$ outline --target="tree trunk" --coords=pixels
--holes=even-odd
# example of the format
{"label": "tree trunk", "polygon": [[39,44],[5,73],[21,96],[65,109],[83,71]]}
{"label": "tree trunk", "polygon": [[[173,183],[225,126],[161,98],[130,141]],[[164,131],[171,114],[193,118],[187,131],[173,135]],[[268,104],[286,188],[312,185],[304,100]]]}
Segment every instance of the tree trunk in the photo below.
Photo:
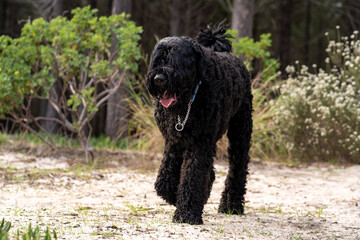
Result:
{"label": "tree trunk", "polygon": [[285,69],[290,63],[290,54],[291,34],[292,16],[293,4],[292,0],[280,0],[279,5],[279,25],[278,50],[281,65],[280,69],[282,73],[285,73]]}
{"label": "tree trunk", "polygon": [[132,1],[130,0],[113,0],[112,11],[112,15],[119,14],[123,13],[124,12],[128,14],[132,13],[131,12],[132,5]]}
{"label": "tree trunk", "polygon": [[[118,91],[110,97],[107,103],[106,123],[105,130],[105,134],[112,139],[114,139],[120,136],[122,137],[126,136],[127,132],[128,119],[127,114],[128,116],[128,107],[125,99],[129,97],[128,91],[126,90],[126,86],[123,82]],[[131,11],[132,4],[131,0],[113,0],[112,10],[112,14],[119,14],[123,12],[130,13]],[[115,39],[112,44],[111,51],[113,53],[116,49],[117,42]]]}
{"label": "tree trunk", "polygon": [[53,14],[55,17],[60,16],[62,15],[63,11],[63,0],[57,0],[54,2],[53,9]]}
{"label": "tree trunk", "polygon": [[182,1],[183,0],[175,0],[171,2],[173,3],[169,5],[170,9],[171,16],[170,23],[170,35],[173,36],[178,36],[180,32],[180,15],[181,17],[180,9],[180,5]]}
{"label": "tree trunk", "polygon": [[0,35],[3,35],[5,32],[5,28],[6,24],[5,24],[7,19],[6,18],[7,2],[7,0],[2,0],[0,4],[1,5],[0,12]]}
{"label": "tree trunk", "polygon": [[5,17],[4,15],[5,22],[3,32],[4,34],[9,36],[12,37],[17,37],[19,36],[19,32],[17,28],[18,23],[19,5],[18,3],[11,1],[4,1],[6,2],[5,7],[7,7],[3,10],[1,11],[5,11]]}
{"label": "tree trunk", "polygon": [[240,38],[245,37],[252,37],[253,16],[254,10],[254,0],[234,0],[232,12],[232,17],[231,28],[237,30],[238,30],[238,35]]}
{"label": "tree trunk", "polygon": [[[59,118],[59,117],[56,111],[47,100],[42,100],[41,103],[40,115],[45,117],[48,118]],[[57,123],[53,121],[49,120],[50,121],[44,120],[40,122],[40,124],[45,131],[49,133],[54,133],[52,134],[58,133],[60,129],[60,125]],[[50,91],[51,98],[55,99],[59,99],[60,91],[61,91],[59,87],[58,82],[60,80],[56,80]]]}
{"label": "tree trunk", "polygon": [[[41,107],[40,114],[41,116],[45,116],[47,118],[59,118],[59,117],[56,111],[51,105],[48,101],[45,100],[41,102]],[[58,133],[60,129],[60,125],[57,123],[53,121],[47,121],[45,120],[40,123],[43,129],[49,133],[54,133],[52,134]],[[53,5],[53,11],[54,12],[50,13],[49,19],[51,15],[55,17],[60,16],[61,16],[63,12],[63,0],[56,0]],[[53,99],[57,99],[60,94],[61,89],[60,89],[58,81],[61,79],[57,79],[50,91],[50,95],[51,95]]]}
{"label": "tree trunk", "polygon": [[309,0],[307,0],[306,11],[306,15],[305,32],[305,46],[304,61],[305,65],[309,66],[310,54],[309,48],[310,42],[310,33],[311,15],[311,1]]}
{"label": "tree trunk", "polygon": [[[323,39],[325,38],[319,38],[317,42],[317,46],[318,50],[317,49],[317,54],[316,59],[317,57],[317,63],[324,63],[324,57],[325,59],[324,53],[326,52],[322,50],[325,49],[324,44],[326,47],[327,42],[328,41]],[[324,24],[324,20],[322,16],[320,16],[318,22],[318,27],[317,25],[318,32],[319,32],[323,31],[324,27],[323,29]]]}
{"label": "tree trunk", "polygon": [[81,6],[84,7],[90,5],[91,7],[91,9],[98,7],[96,5],[96,0],[81,0]]}

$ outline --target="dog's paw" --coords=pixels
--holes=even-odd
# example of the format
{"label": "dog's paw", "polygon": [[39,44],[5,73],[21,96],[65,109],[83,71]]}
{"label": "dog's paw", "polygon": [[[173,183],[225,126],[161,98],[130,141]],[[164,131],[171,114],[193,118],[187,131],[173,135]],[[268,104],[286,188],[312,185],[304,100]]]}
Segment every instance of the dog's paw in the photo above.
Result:
{"label": "dog's paw", "polygon": [[222,213],[230,215],[243,215],[244,213],[244,207],[241,205],[234,206],[230,206],[220,205],[218,211],[220,213]]}
{"label": "dog's paw", "polygon": [[173,217],[173,222],[176,223],[185,223],[193,225],[198,225],[203,224],[203,221],[201,215],[199,216],[187,213],[183,213],[175,212],[175,215]]}

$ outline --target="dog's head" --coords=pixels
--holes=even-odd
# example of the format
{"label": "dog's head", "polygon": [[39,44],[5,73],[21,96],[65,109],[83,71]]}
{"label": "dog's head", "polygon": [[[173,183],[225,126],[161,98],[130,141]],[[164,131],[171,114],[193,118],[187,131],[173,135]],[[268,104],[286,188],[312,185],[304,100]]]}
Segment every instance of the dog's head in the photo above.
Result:
{"label": "dog's head", "polygon": [[194,89],[200,80],[199,64],[201,63],[201,47],[191,39],[186,37],[168,37],[159,41],[156,45],[152,53],[148,72],[146,78],[147,86],[149,91],[152,96],[159,100],[163,107],[167,108],[179,105],[187,104],[193,93]]}

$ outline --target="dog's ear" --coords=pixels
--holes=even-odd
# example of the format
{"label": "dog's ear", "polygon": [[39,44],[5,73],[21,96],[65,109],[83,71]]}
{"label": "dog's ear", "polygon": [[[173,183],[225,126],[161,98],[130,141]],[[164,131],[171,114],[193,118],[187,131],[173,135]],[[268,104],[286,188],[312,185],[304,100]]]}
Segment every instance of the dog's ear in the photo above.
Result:
{"label": "dog's ear", "polygon": [[206,59],[205,55],[204,50],[199,44],[195,43],[194,45],[194,49],[196,56],[196,67],[198,75],[197,77],[201,79],[198,79],[198,81],[202,80],[200,81],[206,82],[207,80],[208,63],[204,60]]}

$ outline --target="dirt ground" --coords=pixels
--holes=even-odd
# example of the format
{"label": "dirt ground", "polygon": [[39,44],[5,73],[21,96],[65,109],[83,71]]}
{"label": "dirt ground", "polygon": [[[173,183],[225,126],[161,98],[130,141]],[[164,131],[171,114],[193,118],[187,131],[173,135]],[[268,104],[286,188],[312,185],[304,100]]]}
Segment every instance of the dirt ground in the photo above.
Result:
{"label": "dirt ground", "polygon": [[103,153],[97,156],[98,163],[90,166],[82,163],[70,150],[58,154],[49,152],[45,155],[33,150],[24,149],[20,152],[7,149],[0,149],[0,218],[12,222],[12,232],[25,230],[30,222],[34,226],[39,225],[43,230],[48,226],[56,231],[59,239],[360,239],[360,165],[340,166],[324,164],[291,167],[273,163],[251,162],[250,167],[250,174],[247,186],[245,216],[235,216],[216,213],[228,166],[223,162],[216,162],[216,178],[211,195],[203,214],[204,224],[196,226],[185,224],[175,224],[171,221],[175,208],[167,204],[156,195],[153,185],[156,177],[156,172],[161,156],[156,154],[150,155],[128,152],[113,152]]}

